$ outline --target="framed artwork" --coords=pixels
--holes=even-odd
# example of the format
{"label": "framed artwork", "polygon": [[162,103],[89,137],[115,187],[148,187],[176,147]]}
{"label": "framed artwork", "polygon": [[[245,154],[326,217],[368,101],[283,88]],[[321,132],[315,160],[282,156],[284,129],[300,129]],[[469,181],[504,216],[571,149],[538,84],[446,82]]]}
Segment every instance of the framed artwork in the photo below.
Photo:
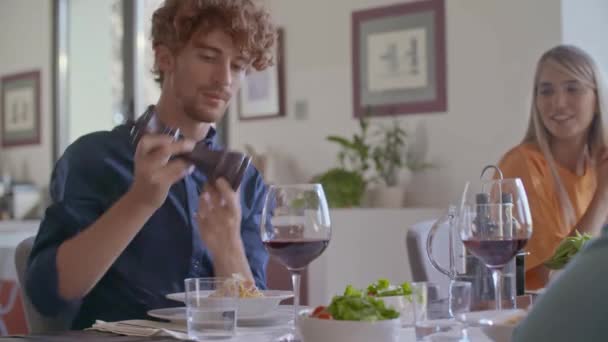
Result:
{"label": "framed artwork", "polygon": [[40,107],[40,71],[32,71],[2,77],[1,82],[1,123],[2,146],[5,147],[40,143],[41,122]]}
{"label": "framed artwork", "polygon": [[285,75],[284,34],[283,30],[279,28],[275,56],[275,61],[274,65],[260,72],[254,71],[248,75],[246,77],[239,93],[238,110],[240,120],[249,120],[278,117],[285,115]]}
{"label": "framed artwork", "polygon": [[428,0],[400,4],[352,12],[353,100],[354,116],[359,117],[366,114],[375,116],[447,111],[446,78],[445,21],[445,0]]}

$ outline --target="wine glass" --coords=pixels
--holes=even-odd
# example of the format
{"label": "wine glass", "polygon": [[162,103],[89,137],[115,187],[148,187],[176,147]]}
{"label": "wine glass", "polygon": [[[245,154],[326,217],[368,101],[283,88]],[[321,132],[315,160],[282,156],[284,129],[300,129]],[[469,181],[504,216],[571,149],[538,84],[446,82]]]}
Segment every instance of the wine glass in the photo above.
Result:
{"label": "wine glass", "polygon": [[496,310],[502,310],[502,273],[504,268],[526,244],[532,233],[532,221],[526,193],[521,180],[517,179],[505,179],[485,180],[467,183],[462,199],[458,225],[460,237],[467,250],[481,261],[491,270],[495,291]]}
{"label": "wine glass", "polygon": [[327,248],[331,235],[331,226],[327,201],[321,184],[297,184],[293,185],[271,185],[265,198],[261,221],[261,230],[262,240],[269,254],[276,259],[288,269],[291,275],[294,294],[294,329],[288,340],[297,340],[295,327],[297,322],[300,293],[300,282],[301,272]]}

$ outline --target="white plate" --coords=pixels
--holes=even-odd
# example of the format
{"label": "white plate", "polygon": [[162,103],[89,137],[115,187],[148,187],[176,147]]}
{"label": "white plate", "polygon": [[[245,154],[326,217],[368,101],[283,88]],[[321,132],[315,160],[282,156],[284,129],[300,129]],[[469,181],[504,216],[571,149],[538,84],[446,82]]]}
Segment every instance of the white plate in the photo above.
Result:
{"label": "white plate", "polygon": [[[292,319],[293,313],[292,305],[280,306],[280,308],[271,312],[271,313],[257,317],[241,317],[237,313],[237,324],[240,326],[266,326],[287,323]],[[175,323],[186,324],[187,319],[186,314],[186,307],[174,307],[172,308],[168,308],[156,309],[148,311],[147,314],[152,317],[168,320]]]}
{"label": "white plate", "polygon": [[547,288],[538,288],[540,289],[532,290],[527,290],[526,289],[525,294],[540,295],[544,293],[546,289]]}
{"label": "white plate", "polygon": [[480,311],[458,314],[457,319],[474,327],[479,327],[482,332],[493,341],[498,342],[510,342],[514,330],[518,322],[528,313],[524,310],[520,309],[509,309],[500,311],[494,310]]}
{"label": "white plate", "polygon": [[[281,301],[293,297],[293,291],[269,290],[262,290],[263,297],[247,298],[239,298],[237,306],[239,317],[243,318],[247,317],[256,318],[270,313],[276,309]],[[185,301],[185,292],[175,293],[166,295],[166,298],[184,303]],[[215,291],[209,290],[200,291],[203,298],[206,298]],[[214,298],[209,298],[210,302]]]}
{"label": "white plate", "polygon": [[503,325],[511,325],[515,327],[516,323],[510,321],[520,318],[522,318],[528,313],[524,310],[520,309],[507,309],[500,311],[495,310],[477,311],[459,314],[457,315],[457,319],[462,322],[466,323],[471,326],[480,326]]}

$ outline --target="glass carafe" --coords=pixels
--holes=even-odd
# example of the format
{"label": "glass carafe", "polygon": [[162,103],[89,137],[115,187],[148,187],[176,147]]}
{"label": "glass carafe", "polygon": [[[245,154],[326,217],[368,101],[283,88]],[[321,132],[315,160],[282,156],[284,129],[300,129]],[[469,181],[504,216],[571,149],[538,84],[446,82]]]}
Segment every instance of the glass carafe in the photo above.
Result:
{"label": "glass carafe", "polygon": [[[456,206],[450,206],[447,213],[434,223],[427,237],[427,255],[430,262],[435,269],[455,281],[464,281],[472,283],[471,294],[471,310],[492,308],[491,303],[495,301],[495,293],[491,270],[482,262],[468,251],[461,240],[458,227],[465,207],[472,207],[485,208],[480,204],[497,203],[507,203],[512,200],[512,195],[502,193],[503,184],[510,184],[522,182],[519,180],[495,179],[497,180],[481,180],[473,182],[467,182],[460,204]],[[523,270],[523,253],[519,253],[517,257],[506,264],[503,271],[500,289],[503,308],[516,307],[516,296],[524,293]],[[448,264],[444,266],[437,262],[434,252],[438,247],[433,243],[437,234],[448,234]],[[476,220],[484,221],[484,212],[476,212]],[[524,196],[525,203],[516,201],[515,205],[527,206],[527,201]]]}

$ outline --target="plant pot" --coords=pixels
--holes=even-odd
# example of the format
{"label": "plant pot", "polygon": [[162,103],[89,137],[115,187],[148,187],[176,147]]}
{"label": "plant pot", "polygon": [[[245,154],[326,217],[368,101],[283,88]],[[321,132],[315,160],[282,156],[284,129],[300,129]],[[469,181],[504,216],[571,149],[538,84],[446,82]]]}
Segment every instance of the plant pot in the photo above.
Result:
{"label": "plant pot", "polygon": [[369,189],[368,188],[366,195],[367,199],[366,201],[369,206],[376,208],[402,208],[405,196],[405,189],[399,184],[395,186],[387,186],[383,184],[379,184],[374,187]]}
{"label": "plant pot", "polygon": [[399,185],[405,189],[409,186],[410,183],[413,176],[413,175],[412,171],[407,168],[403,168],[399,171],[398,175]]}

